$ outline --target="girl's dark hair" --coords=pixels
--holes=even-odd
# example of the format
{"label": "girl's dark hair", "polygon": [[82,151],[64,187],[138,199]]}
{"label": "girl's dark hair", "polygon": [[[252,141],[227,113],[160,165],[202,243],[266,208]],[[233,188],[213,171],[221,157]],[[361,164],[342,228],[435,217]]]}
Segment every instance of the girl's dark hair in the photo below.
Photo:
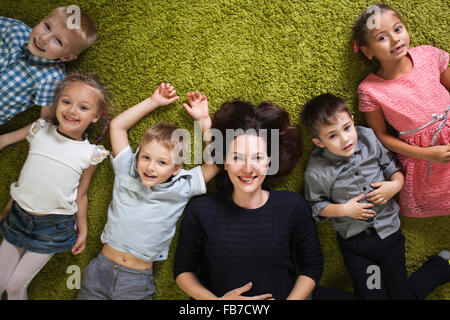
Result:
{"label": "girl's dark hair", "polygon": [[[301,137],[297,127],[290,124],[289,115],[286,111],[275,105],[269,102],[263,102],[256,106],[249,102],[236,99],[232,101],[224,103],[218,111],[214,115],[212,122],[212,128],[219,130],[224,138],[226,135],[226,130],[231,129],[236,130],[240,129],[245,131],[254,129],[259,136],[261,129],[265,129],[266,135],[260,135],[266,139],[268,156],[270,157],[272,148],[271,129],[279,129],[279,170],[274,176],[283,176],[289,174],[293,169],[298,159],[302,154],[302,150]],[[233,186],[225,169],[223,164],[217,164],[220,170],[215,180],[218,188],[223,192],[231,194]],[[224,139],[222,154],[225,156],[227,151],[226,139]]]}
{"label": "girl's dark hair", "polygon": [[320,131],[320,127],[324,125],[331,125],[336,120],[337,112],[347,112],[351,116],[349,108],[343,100],[330,93],[325,93],[312,98],[304,105],[300,114],[300,121],[313,137],[318,138]]}
{"label": "girl's dark hair", "polygon": [[[353,27],[353,41],[355,41],[360,49],[363,46],[367,46],[368,42],[367,40],[367,36],[369,29],[367,25],[367,22],[374,13],[372,10],[368,10],[373,6],[378,6],[380,14],[386,11],[390,11],[394,13],[400,21],[404,24],[404,22],[399,13],[394,9],[388,5],[381,3],[376,4],[372,5],[367,8],[360,14],[355,23]],[[357,53],[360,58],[367,64],[368,64],[372,61],[366,57],[359,48]]]}
{"label": "girl's dark hair", "polygon": [[98,108],[101,115],[100,121],[97,123],[103,123],[102,127],[99,129],[100,131],[99,135],[95,142],[96,143],[100,142],[107,131],[109,124],[111,120],[109,115],[109,111],[110,107],[107,90],[106,89],[97,75],[92,73],[86,73],[75,71],[67,75],[58,84],[55,88],[53,101],[52,106],[56,109],[61,96],[64,90],[72,83],[77,82],[82,83],[91,87],[95,89],[99,92],[99,103]]}

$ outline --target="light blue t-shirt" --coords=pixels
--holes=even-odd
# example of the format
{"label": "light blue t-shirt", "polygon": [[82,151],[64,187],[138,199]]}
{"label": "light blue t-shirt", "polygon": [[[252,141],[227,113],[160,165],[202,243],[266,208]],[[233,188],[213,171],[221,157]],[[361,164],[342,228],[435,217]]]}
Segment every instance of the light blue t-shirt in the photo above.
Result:
{"label": "light blue t-shirt", "polygon": [[198,166],[188,171],[181,169],[178,174],[169,181],[150,187],[144,186],[141,182],[136,167],[136,155],[128,145],[115,157],[111,161],[115,174],[113,197],[108,210],[108,219],[101,236],[102,243],[107,243],[116,250],[133,254],[140,259],[146,261],[161,261],[167,259],[170,245],[176,230],[176,224],[186,205],[192,196],[206,193],[206,187],[201,168]]}

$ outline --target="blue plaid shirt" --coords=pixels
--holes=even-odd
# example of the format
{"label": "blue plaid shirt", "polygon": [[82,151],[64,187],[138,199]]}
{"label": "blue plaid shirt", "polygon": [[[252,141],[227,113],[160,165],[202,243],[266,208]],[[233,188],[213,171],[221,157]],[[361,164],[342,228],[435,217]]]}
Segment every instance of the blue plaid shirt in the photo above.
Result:
{"label": "blue plaid shirt", "polygon": [[27,48],[31,28],[20,21],[3,17],[0,18],[0,124],[4,124],[18,113],[28,109],[33,105],[46,106],[51,105],[54,89],[57,84],[65,75],[64,63],[59,60],[52,60],[32,55]]}

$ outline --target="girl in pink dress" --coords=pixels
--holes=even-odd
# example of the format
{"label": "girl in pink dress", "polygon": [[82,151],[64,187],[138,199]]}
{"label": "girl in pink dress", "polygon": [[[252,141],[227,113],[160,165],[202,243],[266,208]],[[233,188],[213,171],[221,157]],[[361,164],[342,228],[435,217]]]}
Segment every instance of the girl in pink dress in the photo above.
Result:
{"label": "girl in pink dress", "polygon": [[[408,32],[399,14],[387,5],[379,4],[368,8],[359,17],[353,29],[355,39],[353,49],[366,61],[375,60],[380,64],[377,71],[368,75],[358,87],[359,103],[359,110],[365,112],[366,120],[384,146],[396,153],[403,166],[405,181],[399,200],[402,215],[413,217],[424,217],[450,215],[450,128],[450,99],[449,90],[450,86],[449,53],[434,47],[425,45],[409,49],[410,39]],[[398,136],[391,135],[387,130],[386,121],[398,132]]]}

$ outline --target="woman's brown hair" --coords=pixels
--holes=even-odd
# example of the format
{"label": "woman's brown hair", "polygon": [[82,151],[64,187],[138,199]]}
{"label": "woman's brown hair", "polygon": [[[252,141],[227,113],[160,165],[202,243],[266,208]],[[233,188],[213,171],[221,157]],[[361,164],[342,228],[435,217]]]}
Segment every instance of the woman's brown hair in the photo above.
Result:
{"label": "woman's brown hair", "polygon": [[[283,176],[289,174],[293,169],[297,160],[301,157],[302,153],[301,137],[297,127],[290,124],[289,115],[286,111],[275,105],[269,102],[263,102],[256,106],[249,102],[238,100],[237,99],[230,102],[225,102],[215,114],[212,121],[212,128],[219,130],[224,138],[228,129],[236,130],[240,129],[244,132],[248,130],[255,130],[258,135],[259,129],[266,129],[267,134],[266,139],[268,157],[270,157],[273,147],[271,144],[271,129],[279,129],[279,171],[273,176]],[[234,188],[224,168],[223,164],[217,164],[220,169],[219,173],[216,177],[216,183],[219,189],[226,192],[231,193]],[[223,154],[225,155],[228,146],[224,142],[223,147]]]}

